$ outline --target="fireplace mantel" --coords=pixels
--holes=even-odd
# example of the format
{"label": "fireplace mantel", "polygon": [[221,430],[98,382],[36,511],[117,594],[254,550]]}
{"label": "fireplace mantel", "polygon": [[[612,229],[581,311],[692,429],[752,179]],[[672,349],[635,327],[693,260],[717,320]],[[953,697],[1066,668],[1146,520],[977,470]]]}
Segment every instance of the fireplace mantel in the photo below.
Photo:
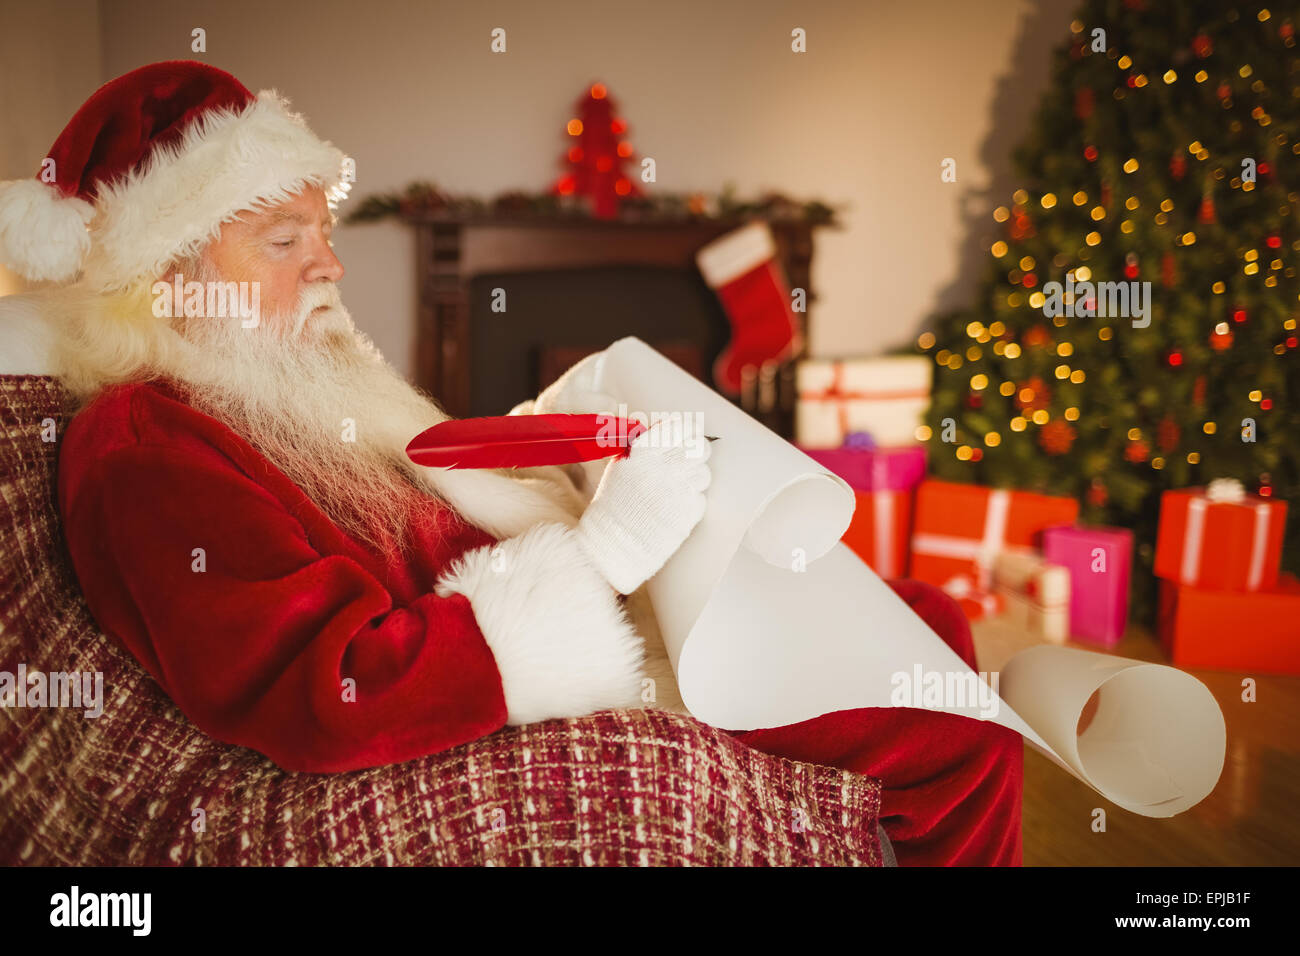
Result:
{"label": "fireplace mantel", "polygon": [[[591,269],[627,266],[696,271],[695,252],[714,238],[745,225],[746,220],[633,221],[499,216],[456,218],[433,213],[415,213],[405,217],[417,234],[418,318],[416,336],[416,384],[434,396],[453,417],[466,417],[471,407],[471,281],[481,275]],[[817,296],[810,286],[813,223],[795,221],[768,220],[777,246],[777,257],[792,288],[805,288],[810,308]],[[773,426],[786,435],[793,401],[787,396],[785,414],[772,408]],[[808,343],[807,313],[799,314],[803,347]],[[653,329],[640,336],[651,341]]]}

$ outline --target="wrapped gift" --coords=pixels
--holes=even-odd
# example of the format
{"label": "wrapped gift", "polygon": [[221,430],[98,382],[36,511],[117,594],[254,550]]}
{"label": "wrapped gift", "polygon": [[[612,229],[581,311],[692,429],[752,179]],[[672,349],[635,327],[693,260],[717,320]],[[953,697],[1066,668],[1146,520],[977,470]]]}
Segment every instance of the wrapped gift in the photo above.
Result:
{"label": "wrapped gift", "polygon": [[1155,560],[1155,575],[1177,583],[1213,590],[1255,591],[1272,589],[1277,580],[1288,504],[1283,501],[1246,494],[1239,481],[1223,479],[1212,482],[1206,489],[1184,489],[1165,492],[1162,496]]}
{"label": "wrapped gift", "polygon": [[805,360],[798,363],[796,374],[795,436],[798,444],[810,448],[836,448],[843,444],[847,435],[853,432],[867,432],[878,446],[912,445],[916,442],[915,433],[929,405],[933,360],[923,356],[900,356],[869,359],[835,360]]}
{"label": "wrapped gift", "polygon": [[968,620],[975,621],[982,618],[996,616],[1005,610],[1004,597],[995,591],[981,589],[975,585],[970,577],[962,575],[955,577],[944,583],[943,590],[955,599]]}
{"label": "wrapped gift", "polygon": [[909,575],[951,590],[953,579],[967,579],[972,592],[991,592],[994,563],[998,554],[1005,552],[1036,553],[1043,530],[1054,525],[1074,523],[1079,511],[1076,499],[927,479],[917,489]]}
{"label": "wrapped gift", "polygon": [[1069,635],[1071,580],[1069,570],[1038,555],[1004,552],[996,558],[994,575],[996,592],[1002,599],[1007,616],[1032,634],[1057,644],[1063,644]]}
{"label": "wrapped gift", "polygon": [[1072,638],[1113,646],[1121,639],[1127,626],[1130,573],[1133,548],[1133,532],[1122,528],[1061,526],[1045,529],[1043,533],[1043,555],[1045,559],[1068,569],[1070,576],[1070,600],[1069,631]]}
{"label": "wrapped gift", "polygon": [[809,456],[847,481],[855,490],[856,507],[852,520],[842,540],[883,578],[901,577],[906,573],[915,488],[924,477],[926,460],[924,447],[913,447],[866,450],[848,447],[836,449],[801,449]]}
{"label": "wrapped gift", "polygon": [[1181,667],[1300,675],[1300,579],[1283,573],[1273,589],[1254,592],[1212,590],[1161,580],[1159,626],[1161,641],[1174,664]]}

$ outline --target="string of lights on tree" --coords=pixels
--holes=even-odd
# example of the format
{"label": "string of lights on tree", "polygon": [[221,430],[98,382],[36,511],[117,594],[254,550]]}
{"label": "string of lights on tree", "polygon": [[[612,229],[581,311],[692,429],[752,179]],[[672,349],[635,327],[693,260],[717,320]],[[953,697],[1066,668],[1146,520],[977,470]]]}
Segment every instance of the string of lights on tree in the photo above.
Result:
{"label": "string of lights on tree", "polygon": [[[941,316],[916,342],[938,366],[931,412],[918,437],[931,442],[933,470],[945,478],[1078,495],[1088,520],[1135,527],[1141,557],[1150,557],[1159,492],[1224,477],[1238,478],[1257,494],[1291,496],[1300,486],[1297,341],[1300,294],[1294,255],[1300,248],[1300,193],[1294,190],[1300,145],[1300,72],[1292,20],[1267,10],[1199,0],[1174,5],[1088,0],[1054,60],[1053,80],[1028,139],[1014,154],[1023,186],[992,213],[999,235],[989,237],[990,265],[976,306]],[[1129,316],[1087,315],[1109,304],[1094,285],[1091,295],[1059,297],[1064,310],[1049,309],[1048,282],[1069,283],[1150,282],[1149,326]],[[1296,557],[1294,522],[1287,555]]]}

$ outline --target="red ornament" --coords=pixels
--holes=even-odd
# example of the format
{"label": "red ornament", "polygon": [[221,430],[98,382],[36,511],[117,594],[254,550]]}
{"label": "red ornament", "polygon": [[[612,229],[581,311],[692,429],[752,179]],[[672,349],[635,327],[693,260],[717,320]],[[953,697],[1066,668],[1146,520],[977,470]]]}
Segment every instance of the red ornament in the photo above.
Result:
{"label": "red ornament", "polygon": [[1248,318],[1246,310],[1240,308],[1233,311],[1232,317],[1235,322],[1239,324],[1244,324]]}
{"label": "red ornament", "polygon": [[1094,108],[1094,97],[1092,89],[1087,86],[1077,90],[1075,95],[1074,108],[1075,115],[1078,119],[1085,120],[1091,116]]}
{"label": "red ornament", "polygon": [[1038,377],[1033,377],[1017,389],[1015,400],[1018,409],[1030,411],[1044,409],[1050,404],[1051,394],[1044,381]]}
{"label": "red ornament", "polygon": [[1269,248],[1276,249],[1280,248],[1281,244],[1281,238],[1277,235],[1271,235],[1266,238],[1266,243]]}
{"label": "red ornament", "polygon": [[1177,152],[1172,157],[1170,163],[1170,173],[1175,181],[1181,181],[1186,172],[1186,158],[1181,152]]}
{"label": "red ornament", "polygon": [[1129,263],[1124,266],[1124,273],[1127,278],[1132,280],[1138,278],[1140,271],[1138,265],[1134,263]]}
{"label": "red ornament", "polygon": [[1098,507],[1104,506],[1108,500],[1108,491],[1103,481],[1098,478],[1094,478],[1091,483],[1086,494],[1088,502],[1092,505]]}
{"label": "red ornament", "polygon": [[1212,224],[1216,222],[1215,205],[1211,197],[1205,196],[1201,202],[1198,214],[1198,219],[1201,224]]}
{"label": "red ornament", "polygon": [[1229,99],[1231,95],[1231,87],[1225,83],[1216,88],[1216,93],[1221,100]]}
{"label": "red ornament", "polygon": [[975,462],[982,460],[984,454],[981,448],[972,448],[971,453],[970,461]]}
{"label": "red ornament", "polygon": [[1145,441],[1139,440],[1134,441],[1129,441],[1125,448],[1124,454],[1126,459],[1131,463],[1138,464],[1146,461],[1150,452],[1149,447]]}
{"label": "red ornament", "polygon": [[1173,350],[1168,354],[1167,359],[1168,364],[1172,367],[1180,367],[1183,363],[1183,356],[1181,352],[1177,350]]}
{"label": "red ornament", "polygon": [[1166,288],[1171,288],[1176,284],[1177,278],[1175,258],[1171,252],[1166,251],[1162,256],[1161,265],[1161,277],[1162,285]]}
{"label": "red ornament", "polygon": [[1061,419],[1055,419],[1043,426],[1039,433],[1039,444],[1048,454],[1059,455],[1068,453],[1076,437],[1075,429],[1067,422]]}
{"label": "red ornament", "polygon": [[1296,348],[1298,343],[1300,343],[1296,336],[1289,336],[1285,341],[1287,348]]}
{"label": "red ornament", "polygon": [[1196,56],[1200,58],[1207,58],[1213,53],[1213,45],[1210,37],[1204,34],[1199,34],[1193,39],[1192,48]]}
{"label": "red ornament", "polygon": [[1041,324],[1036,324],[1026,331],[1022,338],[1022,344],[1026,347],[1039,347],[1050,343],[1051,339],[1050,334],[1045,326]]}
{"label": "red ornament", "polygon": [[1090,162],[1095,161],[1098,155],[1098,151],[1095,146],[1090,145],[1085,148],[1084,153],[1085,158]]}
{"label": "red ornament", "polygon": [[983,405],[983,399],[982,395],[976,392],[972,392],[967,395],[966,402],[967,406],[973,409],[980,409]]}
{"label": "red ornament", "polygon": [[1233,344],[1234,338],[1233,334],[1230,329],[1221,333],[1216,330],[1210,334],[1209,343],[1214,350],[1222,352],[1229,348]]}
{"label": "red ornament", "polygon": [[1273,406],[1272,400],[1268,398],[1265,398],[1260,401],[1260,408],[1265,411],[1270,410]]}
{"label": "red ornament", "polygon": [[1022,207],[1017,207],[1013,212],[1011,223],[1008,230],[1010,238],[1017,241],[1032,237],[1036,234],[1032,221],[1024,211]]}
{"label": "red ornament", "polygon": [[1158,447],[1163,451],[1169,451],[1176,447],[1181,436],[1180,428],[1172,418],[1166,417],[1158,424],[1156,432],[1156,439]]}

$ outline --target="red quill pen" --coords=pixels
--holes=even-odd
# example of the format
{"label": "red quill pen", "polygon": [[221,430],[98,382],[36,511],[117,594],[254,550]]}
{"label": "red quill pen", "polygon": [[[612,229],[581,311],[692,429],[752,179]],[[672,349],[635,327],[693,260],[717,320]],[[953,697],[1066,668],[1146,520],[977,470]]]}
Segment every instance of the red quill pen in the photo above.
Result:
{"label": "red quill pen", "polygon": [[407,456],[418,465],[450,468],[495,468],[569,464],[628,454],[628,446],[646,427],[639,422],[606,414],[542,414],[486,417],[448,420],[426,430],[415,437],[406,448]]}

